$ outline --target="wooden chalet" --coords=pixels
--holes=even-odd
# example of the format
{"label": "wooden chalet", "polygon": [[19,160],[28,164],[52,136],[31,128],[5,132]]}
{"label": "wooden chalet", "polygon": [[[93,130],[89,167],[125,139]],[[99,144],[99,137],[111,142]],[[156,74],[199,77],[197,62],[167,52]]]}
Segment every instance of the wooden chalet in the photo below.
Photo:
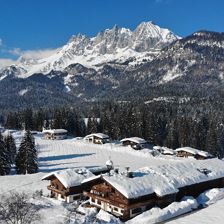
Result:
{"label": "wooden chalet", "polygon": [[41,132],[43,133],[45,139],[47,139],[54,140],[54,139],[58,140],[65,139],[67,136],[67,130],[63,129],[45,129]]}
{"label": "wooden chalet", "polygon": [[[181,163],[176,166],[170,165],[159,166],[151,168],[145,167],[134,172],[130,179],[129,175],[123,174],[112,173],[109,175],[103,175],[84,180],[84,183],[88,184],[89,189],[85,189],[83,194],[88,197],[91,205],[100,209],[102,209],[124,220],[127,220],[155,206],[162,208],[167,206],[173,202],[181,200],[185,196],[190,196],[197,197],[198,195],[206,190],[213,188],[219,188],[224,187],[224,165],[223,161],[216,159],[211,159],[208,163],[190,164]],[[210,169],[204,168],[201,167],[208,167]]]}
{"label": "wooden chalet", "polygon": [[60,171],[53,172],[48,174],[41,179],[44,180],[50,180],[50,185],[47,187],[50,192],[50,196],[59,200],[69,203],[80,198],[82,194],[84,189],[89,189],[87,184],[81,182],[87,178],[91,178],[96,176],[95,175],[105,174],[105,173],[109,172],[112,167],[111,167],[107,165],[105,166],[88,169],[84,168],[74,169],[68,169]]}
{"label": "wooden chalet", "polygon": [[125,138],[121,140],[122,145],[125,146],[130,145],[133,149],[138,150],[139,150],[145,147],[147,143],[147,141],[141,138],[137,137],[132,137],[128,138]]}
{"label": "wooden chalet", "polygon": [[102,144],[109,143],[110,141],[109,136],[105,134],[101,133],[93,133],[91,134],[90,134],[84,137],[84,140],[97,144]]}
{"label": "wooden chalet", "polygon": [[[135,216],[155,206],[165,207],[169,205],[173,200],[174,202],[175,194],[167,196],[162,197],[158,197],[154,192],[146,193],[138,197],[127,195],[119,188],[122,184],[117,186],[111,182],[110,177],[101,176],[100,178],[91,180],[93,184],[89,191],[84,191],[84,196],[89,197],[91,205],[104,210],[116,216],[121,218],[122,220],[126,220]],[[91,187],[91,181],[87,182]]]}
{"label": "wooden chalet", "polygon": [[201,160],[205,159],[212,158],[212,155],[207,152],[199,150],[194,148],[188,147],[181,147],[183,148],[179,148],[174,151],[176,151],[176,155],[179,157],[194,157],[196,159]]}

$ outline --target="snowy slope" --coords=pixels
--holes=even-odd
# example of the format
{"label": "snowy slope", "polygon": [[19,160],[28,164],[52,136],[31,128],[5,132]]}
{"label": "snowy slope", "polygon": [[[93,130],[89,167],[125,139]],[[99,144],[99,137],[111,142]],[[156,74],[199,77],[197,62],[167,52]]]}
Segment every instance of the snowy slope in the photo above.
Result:
{"label": "snowy slope", "polygon": [[[198,161],[192,158],[192,159],[179,158],[171,156],[162,156],[154,157],[150,154],[150,150],[145,149],[140,151],[135,151],[130,147],[125,147],[115,143],[102,145],[98,145],[86,142],[85,140],[75,138],[63,140],[44,140],[40,134],[35,137],[37,146],[39,161],[39,173],[27,175],[18,175],[0,176],[0,195],[4,195],[7,193],[17,191],[25,191],[31,193],[35,192],[37,190],[42,190],[45,196],[49,195],[47,188],[49,181],[41,181],[42,178],[48,173],[69,168],[77,168],[84,167],[91,168],[105,165],[106,161],[110,158],[113,162],[115,167],[119,167],[120,172],[121,171],[126,169],[123,167],[129,167],[132,171],[137,169],[142,170],[147,169],[141,167],[150,167],[146,168],[151,172],[153,171],[156,175],[162,174],[164,178],[170,178],[174,181],[172,183],[176,185],[190,183],[192,178],[188,179],[189,173],[183,174],[181,179],[178,184],[174,180],[178,174],[179,176],[178,168],[185,167],[194,177],[194,172],[191,172],[196,168],[201,168],[206,165],[206,161]],[[38,200],[35,199],[35,203],[41,206],[41,212],[42,221],[38,223],[53,223],[63,223],[64,218],[67,210],[64,204],[55,200],[47,198],[43,198]],[[212,214],[215,214],[215,211],[220,211],[223,204],[218,202],[217,207],[213,207],[217,204],[212,205],[213,213],[208,209],[204,209],[193,214],[173,221],[173,223],[202,223],[193,221],[198,220],[205,214],[212,219]],[[177,214],[181,214],[188,210],[190,211],[192,206],[188,203],[183,202],[179,204],[174,204],[168,208],[160,211],[161,215],[165,217],[170,214],[170,211],[174,212],[172,218]],[[223,194],[222,191],[217,192],[217,191],[210,191],[201,197],[204,201],[205,196],[209,198],[221,199]],[[23,132],[17,132],[13,134],[18,145],[21,140]],[[211,165],[214,169],[214,164],[217,164],[217,168],[222,165],[222,161],[217,162],[216,159],[211,159]],[[146,213],[145,215],[139,217],[140,223],[142,218],[147,219]],[[222,219],[217,216],[215,216],[216,223]],[[215,172],[210,175],[219,175],[219,173]],[[160,217],[154,213],[156,218],[160,219]],[[85,219],[85,215],[84,217],[80,217],[80,219]],[[49,216],[49,212],[54,215]],[[200,214],[199,218],[195,215]],[[137,216],[134,220],[138,220]],[[206,167],[210,170],[209,166]],[[196,218],[190,218],[196,216]],[[195,173],[198,178],[199,176]]]}
{"label": "snowy slope", "polygon": [[36,59],[21,57],[18,62],[18,67],[24,72],[20,72],[16,75],[23,78],[27,77],[35,73],[48,73],[52,70],[62,70],[71,64],[79,63],[87,67],[95,67],[101,65],[99,64],[115,61],[121,63],[131,58],[135,60],[137,64],[141,59],[146,59],[150,60],[158,54],[159,50],[176,40],[180,38],[167,29],[161,28],[151,22],[142,22],[134,31],[124,28],[120,28],[116,25],[111,29],[107,29],[98,33],[95,37],[89,37],[79,34],[72,37],[67,44],[60,48],[49,57]]}

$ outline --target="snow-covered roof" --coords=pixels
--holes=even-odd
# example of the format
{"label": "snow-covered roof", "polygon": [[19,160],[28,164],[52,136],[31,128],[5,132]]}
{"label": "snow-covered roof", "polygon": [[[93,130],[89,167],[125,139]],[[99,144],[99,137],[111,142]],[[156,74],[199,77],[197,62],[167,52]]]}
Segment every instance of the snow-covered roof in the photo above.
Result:
{"label": "snow-covered roof", "polygon": [[176,149],[176,152],[183,151],[188,152],[194,155],[198,155],[206,157],[210,157],[212,155],[207,152],[199,150],[194,148],[188,147],[183,147],[181,148]]}
{"label": "snow-covered roof", "polygon": [[85,139],[87,139],[93,137],[97,137],[102,139],[109,138],[109,136],[105,134],[101,133],[93,133],[91,134],[90,134],[86,136],[85,135]]}
{"label": "snow-covered roof", "polygon": [[154,151],[155,150],[159,150],[158,151],[162,150],[162,147],[160,146],[153,146]]}
{"label": "snow-covered roof", "polygon": [[94,167],[87,169],[94,174],[100,173],[104,173],[109,171],[107,165],[104,166]]}
{"label": "snow-covered roof", "polygon": [[77,168],[75,169],[69,169],[53,172],[46,175],[41,179],[44,180],[48,180],[53,176],[54,176],[63,184],[65,188],[68,188],[80,185],[84,179],[91,177],[92,177],[96,176],[87,169],[85,168]]}
{"label": "snow-covered roof", "polygon": [[161,196],[169,194],[171,194],[178,191],[172,184],[170,184],[168,179],[164,179],[163,177],[158,175],[155,173],[151,173],[146,170],[146,172],[141,172],[139,176],[132,178],[127,177],[124,175],[119,174],[115,174],[112,176],[103,176],[104,179],[115,188],[123,195],[127,198],[137,198],[146,195],[155,193]]}
{"label": "snow-covered roof", "polygon": [[[224,177],[224,161],[215,158],[208,160],[192,160],[188,162],[180,162],[173,164],[173,163],[161,165],[150,167],[145,167],[133,172],[133,178],[125,177],[127,176],[123,174],[103,175],[101,177],[119,191],[123,195],[127,198],[137,198],[146,195],[150,194],[155,193],[159,196],[162,196],[175,193],[179,191],[179,188],[187,186],[194,184],[203,182]],[[94,179],[99,178],[99,176],[84,181],[86,182],[90,181]],[[210,172],[204,172],[205,169]]]}
{"label": "snow-covered roof", "polygon": [[176,152],[172,149],[166,147],[162,147],[161,149],[163,154],[165,154],[174,155],[175,153]]}
{"label": "snow-covered roof", "polygon": [[109,159],[109,160],[106,161],[106,166],[110,166],[113,167],[113,161]]}
{"label": "snow-covered roof", "polygon": [[67,133],[67,130],[63,129],[46,129],[41,132],[43,133],[47,133],[56,134],[63,133]]}
{"label": "snow-covered roof", "polygon": [[133,142],[138,144],[142,144],[147,143],[146,140],[143,139],[138,137],[132,137],[128,138],[125,138],[120,141],[123,142],[128,141]]}

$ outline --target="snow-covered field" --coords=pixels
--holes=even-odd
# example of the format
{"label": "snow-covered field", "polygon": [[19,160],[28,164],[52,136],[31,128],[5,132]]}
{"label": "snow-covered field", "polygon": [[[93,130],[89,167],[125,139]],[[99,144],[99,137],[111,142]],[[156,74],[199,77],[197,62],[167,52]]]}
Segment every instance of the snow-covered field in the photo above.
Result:
{"label": "snow-covered field", "polygon": [[[0,195],[3,195],[12,191],[25,191],[31,193],[33,193],[38,190],[42,190],[45,197],[35,200],[35,203],[41,207],[40,213],[42,218],[39,223],[53,224],[54,223],[63,223],[67,212],[66,205],[61,202],[48,198],[49,191],[47,189],[48,181],[41,181],[41,178],[49,172],[70,168],[74,168],[85,167],[89,168],[101,166],[104,166],[106,161],[110,158],[113,162],[115,167],[122,169],[125,167],[129,167],[134,170],[144,167],[167,166],[185,162],[187,165],[192,166],[196,160],[192,159],[186,159],[169,156],[163,156],[153,157],[148,149],[136,151],[129,147],[124,147],[116,143],[101,145],[97,145],[85,142],[84,140],[75,138],[63,140],[43,140],[41,134],[35,136],[39,160],[39,171],[37,174],[25,175],[20,175],[0,176]],[[212,223],[210,222],[199,222],[200,216],[204,217],[208,216],[208,220],[213,219],[213,223],[224,223],[220,221],[224,219],[224,215],[222,215],[221,209],[224,204],[224,189],[217,192],[210,192],[210,196],[200,198],[200,200],[204,200],[209,197],[209,201],[220,199],[220,201],[206,208],[172,221],[169,223]],[[191,211],[195,204],[194,201],[190,199],[179,204],[175,203],[165,210],[163,209],[156,209],[148,211],[137,217],[130,223],[136,223],[141,220],[141,223],[153,223],[152,219],[150,220],[146,218],[150,215],[154,215],[155,220],[167,220],[158,218],[158,214],[164,217],[173,217],[184,213],[187,211]],[[22,133],[17,132],[13,134],[16,139],[17,145],[20,142]],[[84,220],[83,216],[80,220]]]}

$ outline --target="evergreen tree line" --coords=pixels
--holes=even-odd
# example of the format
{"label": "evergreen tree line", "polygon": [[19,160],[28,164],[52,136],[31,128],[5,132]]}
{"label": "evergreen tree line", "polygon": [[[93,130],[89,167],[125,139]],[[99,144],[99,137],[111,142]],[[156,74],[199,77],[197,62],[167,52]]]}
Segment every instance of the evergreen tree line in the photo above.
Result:
{"label": "evergreen tree line", "polygon": [[18,152],[17,151],[15,141],[13,137],[10,133],[8,133],[3,137],[1,133],[0,134],[0,175],[8,175],[10,172],[12,167],[15,165],[16,173],[19,174],[36,173],[38,169],[37,154],[37,152],[35,146],[34,138],[30,131],[26,131],[24,136],[19,147]]}
{"label": "evergreen tree line", "polygon": [[71,135],[78,136],[83,136],[95,132],[102,132],[109,135],[113,139],[121,139],[125,137],[137,136],[144,138],[152,144],[169,147],[175,149],[179,147],[189,146],[210,152],[215,156],[224,157],[224,119],[222,109],[218,110],[213,110],[213,108],[206,104],[202,105],[178,104],[170,104],[164,102],[160,103],[159,102],[150,104],[134,103],[122,102],[124,103],[104,102],[104,103],[83,107],[85,109],[63,108],[49,109],[34,111],[27,109],[21,112],[13,113],[9,113],[4,122],[6,128],[22,128],[41,131],[43,127],[48,128],[65,128]]}

